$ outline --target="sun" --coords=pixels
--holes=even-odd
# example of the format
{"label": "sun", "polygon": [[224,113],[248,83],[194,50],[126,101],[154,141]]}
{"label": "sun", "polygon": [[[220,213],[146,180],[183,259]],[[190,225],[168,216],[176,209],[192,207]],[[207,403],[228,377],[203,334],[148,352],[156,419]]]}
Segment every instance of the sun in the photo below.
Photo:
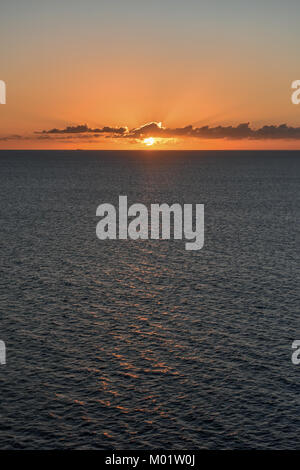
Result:
{"label": "sun", "polygon": [[151,137],[147,138],[146,137],[143,141],[144,144],[148,146],[152,146],[155,142],[155,138]]}

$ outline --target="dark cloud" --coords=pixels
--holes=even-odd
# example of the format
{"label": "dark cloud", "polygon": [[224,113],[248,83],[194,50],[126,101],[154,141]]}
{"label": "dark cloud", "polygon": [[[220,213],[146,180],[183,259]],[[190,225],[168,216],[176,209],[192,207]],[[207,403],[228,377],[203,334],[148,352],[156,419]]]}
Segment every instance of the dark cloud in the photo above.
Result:
{"label": "dark cloud", "polygon": [[285,124],[277,125],[266,125],[255,131],[255,138],[266,139],[300,139],[300,127],[292,127]]}
{"label": "dark cloud", "polygon": [[197,127],[196,128],[190,125],[180,128],[165,128],[160,126],[156,123],[150,123],[136,129],[131,130],[126,136],[139,138],[147,136],[160,137],[190,137],[206,139],[300,139],[300,127],[291,127],[284,124],[276,126],[277,125],[264,126],[260,128],[256,129],[251,128],[249,123],[242,123],[235,126],[221,126],[211,127],[207,126]]}
{"label": "dark cloud", "polygon": [[134,138],[140,138],[148,136],[152,136],[156,137],[163,134],[164,128],[162,128],[161,123],[154,122],[150,122],[150,123],[145,124],[140,127],[132,129],[127,133],[127,137]]}
{"label": "dark cloud", "polygon": [[149,136],[156,137],[174,138],[187,137],[203,139],[287,139],[300,139],[300,127],[292,127],[285,124],[264,126],[257,129],[251,128],[249,123],[242,123],[235,126],[223,126],[209,127],[211,126],[194,127],[190,125],[180,128],[168,128],[162,127],[160,123],[151,122],[140,127],[133,129],[126,133],[123,137],[141,139]]}
{"label": "dark cloud", "polygon": [[71,126],[67,126],[67,127],[63,129],[59,129],[55,128],[48,130],[44,130],[40,132],[36,132],[36,133],[41,134],[83,134],[85,133],[106,134],[110,133],[115,134],[122,134],[127,133],[128,129],[124,127],[113,128],[115,127],[104,126],[103,128],[90,128],[85,124],[83,125]]}

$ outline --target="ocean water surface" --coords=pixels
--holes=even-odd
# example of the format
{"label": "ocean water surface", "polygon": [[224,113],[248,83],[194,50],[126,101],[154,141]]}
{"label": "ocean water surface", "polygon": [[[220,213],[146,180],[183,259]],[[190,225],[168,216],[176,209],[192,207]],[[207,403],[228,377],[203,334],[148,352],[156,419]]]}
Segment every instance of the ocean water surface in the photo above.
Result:
{"label": "ocean water surface", "polygon": [[[300,448],[300,367],[291,363],[291,341],[300,339],[299,298],[299,238],[300,152],[74,152],[0,151],[1,276],[0,299],[0,339],[6,342],[7,364],[0,367],[0,449],[233,449]],[[185,251],[184,241],[135,241],[129,240],[101,241],[96,238],[96,207],[105,201],[117,205],[119,195],[128,195],[128,203],[203,203],[205,207],[205,244],[201,251]]]}

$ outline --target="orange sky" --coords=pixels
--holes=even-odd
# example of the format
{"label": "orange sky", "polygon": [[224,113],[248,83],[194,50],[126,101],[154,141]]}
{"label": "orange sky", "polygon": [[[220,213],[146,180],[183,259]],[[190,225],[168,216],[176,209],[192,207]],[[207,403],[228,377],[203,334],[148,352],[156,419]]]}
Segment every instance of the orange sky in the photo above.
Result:
{"label": "orange sky", "polygon": [[[197,127],[235,126],[248,122],[253,129],[268,125],[300,126],[300,107],[291,103],[291,82],[298,78],[297,52],[299,5],[292,1],[288,13],[280,2],[274,1],[271,16],[268,2],[226,2],[226,9],[222,2],[171,1],[159,2],[122,2],[118,0],[107,2],[86,1],[83,8],[82,2],[75,1],[71,10],[67,1],[55,1],[45,5],[33,0],[26,0],[21,4],[14,0],[1,8],[0,29],[0,40],[4,48],[0,65],[0,79],[5,81],[7,86],[7,105],[0,105],[0,148],[45,148],[122,149],[147,148],[142,139],[133,139],[86,135],[46,135],[35,134],[44,130],[86,124],[92,128],[127,126],[131,130],[150,122],[162,122],[165,127],[172,129],[190,125]],[[300,139],[204,139],[184,136],[155,142],[151,148],[181,149],[280,148],[300,148]]]}

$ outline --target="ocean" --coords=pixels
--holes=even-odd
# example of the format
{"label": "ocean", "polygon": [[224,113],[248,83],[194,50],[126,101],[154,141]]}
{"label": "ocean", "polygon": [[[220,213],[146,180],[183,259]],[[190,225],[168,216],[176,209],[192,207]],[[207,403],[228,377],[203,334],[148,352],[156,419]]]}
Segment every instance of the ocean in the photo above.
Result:
{"label": "ocean", "polygon": [[[84,151],[0,151],[0,237],[1,243],[0,338],[6,344],[7,364],[0,366],[0,449],[173,449],[295,449],[300,447],[300,400],[299,396],[300,367],[291,363],[292,341],[300,339],[299,252],[300,152],[221,151],[167,152],[149,150],[132,152]],[[200,251],[185,251],[183,240],[99,240],[96,236],[96,207],[102,203],[118,204],[119,195],[127,195],[129,203],[205,204],[205,244]]]}

